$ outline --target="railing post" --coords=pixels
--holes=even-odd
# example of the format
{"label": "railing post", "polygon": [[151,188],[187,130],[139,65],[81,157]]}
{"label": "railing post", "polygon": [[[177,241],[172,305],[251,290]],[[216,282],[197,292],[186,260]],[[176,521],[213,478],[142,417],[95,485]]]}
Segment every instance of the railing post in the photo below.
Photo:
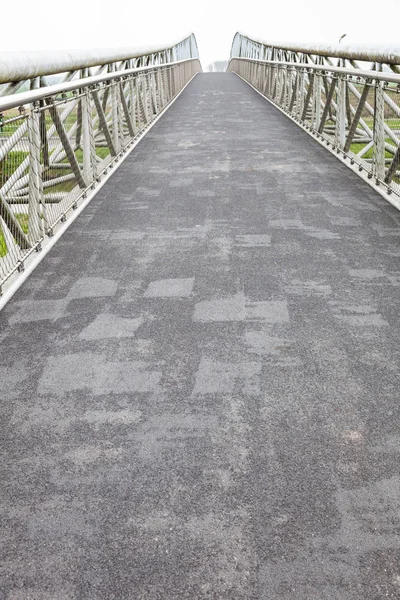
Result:
{"label": "railing post", "polygon": [[270,96],[273,101],[275,98],[277,81],[276,80],[277,76],[276,71],[277,68],[276,65],[272,65],[272,74],[271,79]]}
{"label": "railing post", "polygon": [[160,106],[162,109],[165,105],[165,101],[164,90],[162,72],[160,68],[157,72],[157,81],[158,95],[160,102]]}
{"label": "railing post", "polygon": [[179,90],[179,67],[178,65],[174,65],[172,73],[173,73],[173,96],[175,97],[177,94]]}
{"label": "railing post", "polygon": [[267,94],[267,88],[268,78],[267,80],[268,72],[268,66],[269,65],[265,64],[263,70],[263,86],[261,91],[265,97]]}
{"label": "railing post", "polygon": [[182,70],[182,64],[178,65],[178,86],[177,93],[179,93],[179,92],[182,88],[183,87],[182,82],[183,75]]}
{"label": "railing post", "polygon": [[239,63],[239,67],[241,65],[243,69],[243,76],[246,81],[251,82],[251,62],[250,64],[247,60],[245,63]]}
{"label": "railing post", "polygon": [[175,79],[174,81],[175,75],[175,67],[173,66],[171,66],[169,70],[169,83],[170,97],[171,101],[175,94]]}
{"label": "railing post", "polygon": [[286,65],[282,66],[281,73],[281,77],[280,96],[279,103],[282,108],[286,107],[285,106],[286,94],[286,87],[287,69]]}
{"label": "railing post", "polygon": [[151,121],[154,114],[153,98],[152,79],[152,73],[153,72],[149,71],[145,74],[146,84],[146,95],[147,99],[148,115],[148,121]]}
{"label": "railing post", "polygon": [[290,84],[289,89],[289,93],[288,112],[295,116],[295,110],[294,110],[296,99],[297,90],[298,84],[298,72],[294,66],[291,69]]}
{"label": "railing post", "polygon": [[265,67],[264,78],[264,95],[267,97],[271,96],[270,95],[270,81],[271,75],[270,73],[271,69],[271,65],[266,63]]}
{"label": "railing post", "polygon": [[92,100],[91,96],[87,89],[86,90],[81,99],[82,115],[82,139],[83,161],[83,174],[86,184],[89,185],[97,177],[97,169],[96,152],[93,128],[93,119],[92,115],[93,111]]}
{"label": "railing post", "polygon": [[43,214],[41,201],[42,199],[42,173],[40,159],[40,121],[39,106],[35,103],[32,107],[31,111],[28,117],[28,133],[29,155],[29,179],[28,222],[28,239],[31,243],[35,243],[43,236],[44,230]]}
{"label": "railing post", "polygon": [[174,93],[173,71],[173,67],[168,67],[168,93],[169,99],[170,101],[173,97]]}
{"label": "railing post", "polygon": [[144,114],[144,118],[146,125],[149,121],[148,100],[148,88],[147,84],[146,73],[142,73],[144,74],[141,77],[141,83],[140,87],[141,101],[143,109]]}
{"label": "railing post", "polygon": [[322,84],[321,73],[317,72],[314,83],[314,91],[313,114],[313,125],[315,130],[318,131],[321,119],[321,96]]}
{"label": "railing post", "polygon": [[111,106],[112,114],[112,129],[113,143],[115,150],[116,154],[118,154],[120,150],[120,144],[118,126],[118,86],[115,80],[111,84],[111,98],[112,108]]}
{"label": "railing post", "polygon": [[120,151],[125,148],[125,143],[124,124],[123,117],[124,113],[123,108],[123,99],[125,102],[125,96],[122,100],[122,95],[124,94],[123,81],[118,79],[116,82],[117,111],[118,123],[119,147]]}
{"label": "railing post", "polygon": [[300,120],[302,118],[304,103],[305,76],[305,69],[301,68],[299,72],[299,83],[297,92],[297,96],[296,109],[297,116]]}
{"label": "railing post", "polygon": [[344,77],[340,75],[337,81],[337,98],[336,115],[335,138],[335,146],[340,149],[343,150],[345,143],[346,121],[346,81]]}
{"label": "railing post", "polygon": [[274,102],[278,103],[279,95],[280,75],[280,68],[277,64],[274,68],[274,79],[273,94],[273,98]]}
{"label": "railing post", "polygon": [[286,106],[287,91],[288,81],[288,69],[286,65],[283,65],[281,68],[280,94],[279,100],[279,104],[284,110]]}
{"label": "railing post", "polygon": [[137,132],[137,124],[136,120],[137,116],[137,100],[136,95],[137,95],[134,76],[131,75],[129,79],[130,106],[130,111],[132,124],[134,132],[135,136]]}
{"label": "railing post", "polygon": [[278,65],[277,72],[276,88],[275,101],[279,106],[281,94],[281,86],[282,68],[279,66]]}
{"label": "railing post", "polygon": [[374,123],[374,159],[373,157],[375,176],[377,181],[383,181],[385,176],[385,143],[384,120],[384,95],[383,82],[377,81],[375,83],[375,100]]}
{"label": "railing post", "polygon": [[261,78],[261,67],[262,69],[260,62],[257,66],[257,82],[256,87],[259,91],[260,90],[262,89]]}
{"label": "railing post", "polygon": [[175,97],[176,93],[177,95],[178,85],[178,69],[177,65],[174,65],[174,67],[172,67],[172,72],[173,80],[172,78],[173,84],[173,92],[172,96]]}

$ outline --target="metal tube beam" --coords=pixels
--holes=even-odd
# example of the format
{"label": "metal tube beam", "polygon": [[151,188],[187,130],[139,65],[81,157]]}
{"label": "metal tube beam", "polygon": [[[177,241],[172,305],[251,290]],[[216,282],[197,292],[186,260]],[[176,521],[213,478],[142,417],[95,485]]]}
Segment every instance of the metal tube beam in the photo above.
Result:
{"label": "metal tube beam", "polygon": [[237,32],[233,40],[231,52],[231,58],[244,57],[253,58],[245,53],[250,41],[254,49],[259,53],[263,50],[267,49],[270,51],[278,50],[304,54],[306,55],[337,58],[396,65],[400,65],[400,47],[371,47],[369,48],[364,45],[326,44],[298,43],[294,44],[283,42],[271,42],[249,37],[245,33]]}
{"label": "metal tube beam", "polygon": [[168,44],[146,47],[130,47],[115,49],[104,48],[87,50],[47,51],[18,51],[2,52],[0,62],[0,84],[31,79],[35,77],[58,74],[112,63],[121,62],[134,58],[156,56],[161,53],[161,65],[164,61],[164,55],[168,50],[183,46],[182,59],[198,58],[198,51],[194,33],[190,35]]}

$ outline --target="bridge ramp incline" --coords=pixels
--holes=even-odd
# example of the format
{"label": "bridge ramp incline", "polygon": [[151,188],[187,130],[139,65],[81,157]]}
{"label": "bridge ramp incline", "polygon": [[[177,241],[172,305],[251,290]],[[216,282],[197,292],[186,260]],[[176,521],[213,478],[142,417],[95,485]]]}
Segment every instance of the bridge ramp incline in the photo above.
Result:
{"label": "bridge ramp incline", "polygon": [[298,600],[378,598],[400,594],[399,542],[400,478],[398,468],[399,438],[399,214],[369,187],[234,74],[199,74],[135,149],[0,313],[2,478],[2,545],[1,598],[122,599],[192,598]]}

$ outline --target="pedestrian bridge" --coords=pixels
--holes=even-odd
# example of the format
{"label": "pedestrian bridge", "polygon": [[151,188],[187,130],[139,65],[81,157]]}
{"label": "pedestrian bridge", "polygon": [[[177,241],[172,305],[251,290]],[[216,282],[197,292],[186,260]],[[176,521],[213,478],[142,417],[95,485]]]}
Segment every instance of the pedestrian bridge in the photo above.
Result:
{"label": "pedestrian bridge", "polygon": [[400,215],[399,211],[399,54],[370,55],[358,49],[276,46],[236,35],[227,73],[201,73],[194,36],[166,49],[108,55],[99,67],[100,55],[54,59],[54,64],[42,66],[38,56],[22,67],[15,56],[3,78],[0,191],[3,305],[0,315],[0,364],[2,467],[0,598],[42,600],[187,598],[344,600],[398,597],[400,589],[399,367]]}

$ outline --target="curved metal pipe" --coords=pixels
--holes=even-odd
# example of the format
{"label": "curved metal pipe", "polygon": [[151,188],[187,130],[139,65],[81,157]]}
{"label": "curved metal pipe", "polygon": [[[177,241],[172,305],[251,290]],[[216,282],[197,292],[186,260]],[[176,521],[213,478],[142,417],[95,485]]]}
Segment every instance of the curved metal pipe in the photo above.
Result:
{"label": "curved metal pipe", "polygon": [[[194,33],[166,46],[110,48],[83,50],[37,51],[33,52],[25,51],[17,51],[1,52],[0,57],[0,84],[25,80],[68,72],[143,57],[150,57],[150,65],[159,64],[193,58],[198,58],[198,48]],[[172,61],[167,59],[167,51],[173,51],[174,57]],[[164,58],[160,55],[165,53]]]}
{"label": "curved metal pipe", "polygon": [[320,56],[335,58],[345,58],[345,59],[396,65],[400,65],[400,47],[380,46],[351,45],[343,44],[327,44],[299,43],[273,42],[258,39],[254,37],[250,37],[243,33],[237,32],[233,39],[231,54],[231,58],[238,57],[257,58],[261,59],[265,57],[251,55],[243,52],[243,47],[248,42],[250,47],[251,43],[261,46],[266,50],[278,50]]}

